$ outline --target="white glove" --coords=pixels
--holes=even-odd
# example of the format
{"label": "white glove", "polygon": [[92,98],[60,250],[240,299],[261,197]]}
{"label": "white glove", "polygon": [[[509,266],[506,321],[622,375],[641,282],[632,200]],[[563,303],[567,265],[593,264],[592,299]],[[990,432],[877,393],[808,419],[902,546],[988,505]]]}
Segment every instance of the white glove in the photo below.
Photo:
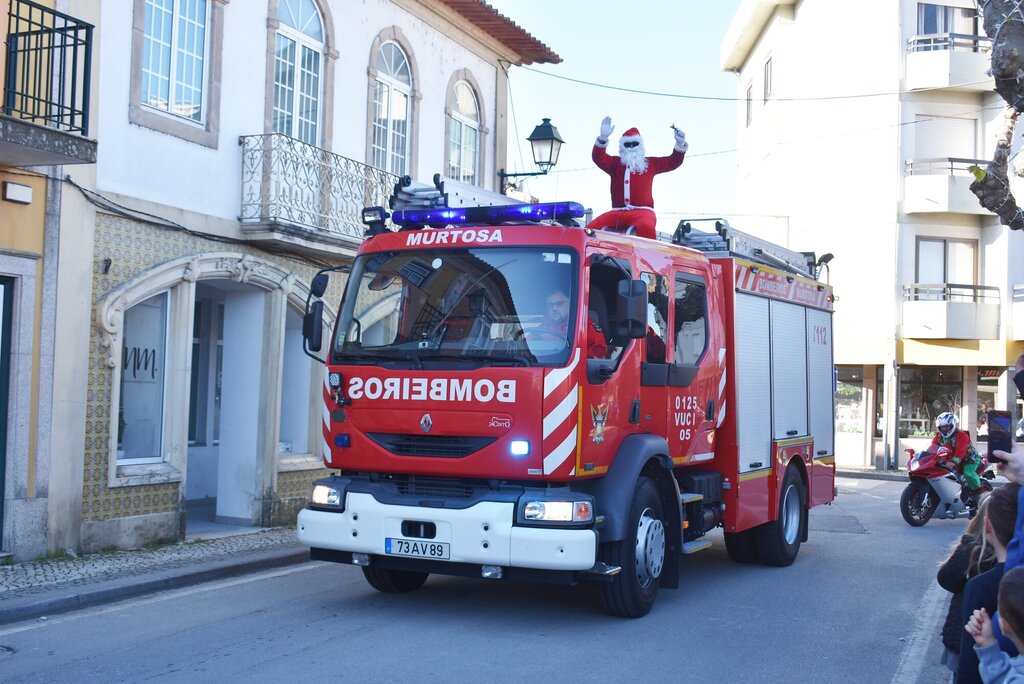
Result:
{"label": "white glove", "polygon": [[674,129],[675,147],[676,150],[685,153],[688,149],[688,144],[686,141],[685,134],[682,130]]}
{"label": "white glove", "polygon": [[614,129],[610,116],[607,116],[602,119],[598,141],[599,143],[606,145]]}

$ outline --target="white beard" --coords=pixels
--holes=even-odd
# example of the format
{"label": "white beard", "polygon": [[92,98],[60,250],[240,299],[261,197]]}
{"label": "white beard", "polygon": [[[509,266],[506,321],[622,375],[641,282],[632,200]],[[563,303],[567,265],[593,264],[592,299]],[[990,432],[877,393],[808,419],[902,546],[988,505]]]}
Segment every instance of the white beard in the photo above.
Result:
{"label": "white beard", "polygon": [[644,173],[647,169],[648,165],[642,141],[639,146],[631,148],[627,148],[620,145],[620,158],[623,164],[633,173]]}

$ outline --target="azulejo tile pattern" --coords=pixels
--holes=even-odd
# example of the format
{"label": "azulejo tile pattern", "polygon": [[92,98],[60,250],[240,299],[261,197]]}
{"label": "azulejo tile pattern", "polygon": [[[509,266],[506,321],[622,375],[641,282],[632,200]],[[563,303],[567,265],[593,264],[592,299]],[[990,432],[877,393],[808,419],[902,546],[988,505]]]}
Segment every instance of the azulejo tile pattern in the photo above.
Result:
{"label": "azulejo tile pattern", "polygon": [[[113,454],[109,453],[112,372],[104,363],[107,356],[97,329],[93,327],[89,343],[89,360],[83,486],[82,521],[99,521],[125,517],[177,511],[181,504],[180,483],[172,483],[117,487],[108,487],[108,472]],[[113,288],[163,262],[188,255],[225,251],[225,243],[174,230],[162,228],[114,215],[98,213],[96,220],[95,257],[91,305],[94,312],[100,299]],[[306,496],[311,481],[326,474],[325,469],[279,473],[276,497],[280,500]],[[233,244],[229,250],[275,262],[295,273],[298,278],[309,282],[316,271],[315,267],[305,262],[271,254],[245,244]],[[345,278],[334,277],[331,283],[329,301],[339,301]],[[108,259],[107,273],[103,272]]]}

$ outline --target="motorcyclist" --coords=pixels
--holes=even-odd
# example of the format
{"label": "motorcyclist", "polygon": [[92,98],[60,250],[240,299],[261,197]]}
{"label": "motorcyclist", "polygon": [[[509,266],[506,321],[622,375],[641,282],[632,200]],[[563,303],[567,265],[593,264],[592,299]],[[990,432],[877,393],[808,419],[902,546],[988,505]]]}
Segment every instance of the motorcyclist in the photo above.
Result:
{"label": "motorcyclist", "polygon": [[952,412],[943,412],[936,419],[936,427],[937,431],[928,450],[934,452],[944,448],[949,452],[949,460],[962,474],[966,486],[969,491],[965,498],[965,502],[971,510],[972,518],[977,505],[978,496],[981,492],[981,485],[977,470],[981,458],[971,442],[970,435],[965,431],[958,430],[958,420]]}

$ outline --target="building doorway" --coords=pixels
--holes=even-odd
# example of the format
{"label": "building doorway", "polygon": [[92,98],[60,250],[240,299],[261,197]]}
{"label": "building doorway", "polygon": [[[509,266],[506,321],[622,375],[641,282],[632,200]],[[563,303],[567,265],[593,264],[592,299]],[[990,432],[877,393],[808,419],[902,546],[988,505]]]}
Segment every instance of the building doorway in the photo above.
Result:
{"label": "building doorway", "polygon": [[7,436],[7,421],[9,402],[9,388],[12,315],[12,308],[14,288],[14,280],[10,278],[0,278],[0,549],[5,548],[5,540],[3,535],[4,525],[4,509],[6,486]]}

